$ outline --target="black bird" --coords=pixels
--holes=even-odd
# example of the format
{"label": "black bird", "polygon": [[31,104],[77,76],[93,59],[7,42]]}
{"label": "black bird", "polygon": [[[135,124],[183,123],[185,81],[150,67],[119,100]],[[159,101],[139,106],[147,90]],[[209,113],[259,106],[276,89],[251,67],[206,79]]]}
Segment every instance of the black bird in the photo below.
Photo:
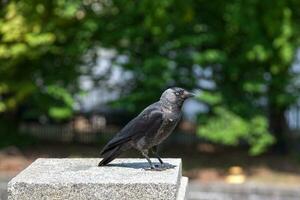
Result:
{"label": "black bird", "polygon": [[[151,169],[161,169],[164,164],[157,152],[157,146],[170,135],[176,126],[180,119],[182,114],[181,108],[185,100],[190,97],[194,96],[193,94],[181,88],[176,87],[170,88],[163,92],[159,101],[152,104],[146,108],[136,117],[127,124],[120,132],[115,135],[113,139],[108,142],[101,152],[103,158],[98,166],[106,165],[125,151],[132,148],[136,149],[142,153],[142,154],[147,160],[150,165]],[[161,164],[161,168],[155,167],[148,156],[149,149],[153,152]]]}

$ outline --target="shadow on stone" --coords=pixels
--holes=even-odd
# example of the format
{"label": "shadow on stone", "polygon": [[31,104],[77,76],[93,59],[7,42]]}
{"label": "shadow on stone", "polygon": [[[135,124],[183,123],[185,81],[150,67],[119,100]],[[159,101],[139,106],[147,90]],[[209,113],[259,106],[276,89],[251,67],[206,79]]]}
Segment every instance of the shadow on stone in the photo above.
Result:
{"label": "shadow on stone", "polygon": [[[149,169],[149,163],[147,162],[133,162],[129,163],[116,163],[108,164],[107,167],[122,167],[126,168],[143,169]],[[164,163],[163,169],[171,169],[176,167],[177,166],[168,163]],[[158,163],[152,163],[156,166],[158,167],[161,165]]]}
{"label": "shadow on stone", "polygon": [[[101,166],[100,168],[103,167],[117,167],[126,168],[139,169],[152,170],[148,162],[129,162],[127,163],[123,162],[121,163],[111,163],[105,166]],[[80,164],[75,166],[70,166],[69,165],[68,170],[73,171],[84,171],[89,170],[92,168],[99,168],[98,166],[92,166],[89,164],[84,165]],[[168,169],[172,169],[176,167],[177,166],[166,162],[161,167],[160,163],[156,162],[153,162],[153,163],[157,169],[152,171],[163,171]]]}

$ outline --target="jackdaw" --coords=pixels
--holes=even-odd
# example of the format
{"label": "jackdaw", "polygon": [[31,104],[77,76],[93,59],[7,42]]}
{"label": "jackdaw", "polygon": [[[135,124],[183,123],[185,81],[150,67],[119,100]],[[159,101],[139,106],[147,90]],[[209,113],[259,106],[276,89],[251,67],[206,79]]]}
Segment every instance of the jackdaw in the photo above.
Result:
{"label": "jackdaw", "polygon": [[[102,159],[98,166],[106,165],[125,151],[132,148],[137,149],[147,160],[150,165],[150,169],[159,170],[163,168],[164,164],[158,154],[157,150],[158,145],[168,137],[173,131],[180,119],[182,114],[181,108],[185,100],[195,95],[179,87],[173,87],[164,91],[160,98],[160,100],[152,104],[143,110],[138,116],[133,119],[119,132],[111,139],[101,151]],[[148,155],[149,150],[154,153],[154,154],[160,163],[160,167],[158,167],[152,163]]]}

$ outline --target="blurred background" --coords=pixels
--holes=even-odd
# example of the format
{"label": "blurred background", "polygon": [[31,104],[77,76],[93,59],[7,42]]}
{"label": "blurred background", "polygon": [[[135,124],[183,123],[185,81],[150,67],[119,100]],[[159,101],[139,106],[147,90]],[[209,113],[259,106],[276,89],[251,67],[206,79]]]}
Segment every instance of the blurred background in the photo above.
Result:
{"label": "blurred background", "polygon": [[[15,175],[38,157],[98,157],[102,147],[115,133],[146,106],[158,100],[162,91],[171,86],[178,86],[197,92],[197,98],[185,102],[183,119],[176,130],[161,147],[161,157],[181,157],[183,161],[183,174],[191,178],[188,199],[212,200],[241,199],[279,199],[290,200],[299,199],[300,193],[300,75],[300,0],[294,0],[217,0],[213,1],[201,0],[137,0],[0,0],[0,199],[6,199],[6,183]],[[131,150],[122,157],[142,157],[137,152]]]}

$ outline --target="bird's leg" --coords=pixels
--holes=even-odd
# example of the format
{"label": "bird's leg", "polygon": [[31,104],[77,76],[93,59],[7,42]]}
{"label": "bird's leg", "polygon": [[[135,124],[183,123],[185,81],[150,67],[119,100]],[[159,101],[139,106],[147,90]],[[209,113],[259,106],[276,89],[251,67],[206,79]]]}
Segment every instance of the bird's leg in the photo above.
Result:
{"label": "bird's leg", "polygon": [[155,167],[151,161],[148,155],[148,150],[142,150],[141,152],[142,154],[147,160],[152,170],[153,167],[154,169]]}
{"label": "bird's leg", "polygon": [[161,168],[158,168],[154,166],[150,159],[148,155],[148,150],[142,150],[141,152],[142,154],[147,160],[150,166],[150,170],[161,170]]}
{"label": "bird's leg", "polygon": [[164,163],[160,157],[158,153],[158,146],[154,146],[152,150],[152,152],[159,161],[160,162],[160,166],[163,167],[164,165]]}
{"label": "bird's leg", "polygon": [[[152,152],[156,157],[159,161],[160,162],[160,166],[159,166],[161,170],[170,169],[176,167],[173,165],[171,165],[167,163],[164,163],[160,157],[158,153],[158,146],[154,146],[152,149]],[[156,167],[158,167],[157,164]]]}

